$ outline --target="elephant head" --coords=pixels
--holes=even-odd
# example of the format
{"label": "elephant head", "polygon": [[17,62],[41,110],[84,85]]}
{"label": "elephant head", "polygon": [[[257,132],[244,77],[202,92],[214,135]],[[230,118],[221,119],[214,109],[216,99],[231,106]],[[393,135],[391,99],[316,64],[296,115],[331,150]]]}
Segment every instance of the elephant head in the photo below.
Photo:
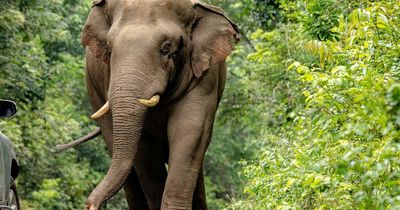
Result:
{"label": "elephant head", "polygon": [[92,117],[96,119],[110,109],[112,113],[113,127],[113,147],[111,164],[107,174],[98,186],[93,190],[88,200],[88,208],[96,209],[105,201],[115,194],[122,186],[130,172],[133,162],[147,110],[151,107],[156,106],[158,102],[168,95],[170,87],[176,86],[184,75],[188,76],[193,80],[200,79],[203,73],[213,65],[226,59],[232,50],[231,42],[239,40],[239,34],[238,27],[231,21],[227,17],[221,9],[192,0],[95,0],[83,30],[82,44],[90,49],[96,56],[100,60],[108,65],[110,69],[110,81],[107,104]]}

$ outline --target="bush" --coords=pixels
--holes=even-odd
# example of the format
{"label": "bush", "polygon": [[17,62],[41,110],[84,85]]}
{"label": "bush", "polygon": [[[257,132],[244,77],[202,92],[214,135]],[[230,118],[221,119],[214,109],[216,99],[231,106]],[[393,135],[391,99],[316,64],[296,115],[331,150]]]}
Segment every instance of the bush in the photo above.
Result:
{"label": "bush", "polygon": [[238,201],[231,207],[235,209],[328,209],[334,207],[340,209],[398,209],[400,205],[400,188],[398,184],[400,179],[399,104],[399,54],[400,50],[398,42],[400,34],[399,28],[400,2],[376,2],[357,8],[349,14],[345,14],[338,19],[338,24],[332,30],[337,31],[339,39],[310,40],[305,46],[308,54],[320,57],[319,62],[309,63],[303,60],[291,61],[287,69],[291,71],[296,70],[299,75],[298,80],[302,82],[302,91],[298,92],[304,96],[304,109],[296,111],[293,124],[278,133],[273,131],[265,133],[259,143],[262,148],[258,160],[245,162],[244,175],[249,179],[245,191],[249,196],[248,200]]}

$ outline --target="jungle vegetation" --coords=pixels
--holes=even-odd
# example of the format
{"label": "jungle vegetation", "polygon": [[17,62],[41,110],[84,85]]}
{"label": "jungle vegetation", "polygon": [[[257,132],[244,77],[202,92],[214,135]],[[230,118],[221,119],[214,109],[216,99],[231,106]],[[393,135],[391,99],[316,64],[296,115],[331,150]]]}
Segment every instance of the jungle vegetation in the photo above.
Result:
{"label": "jungle vegetation", "polygon": [[[229,59],[228,81],[215,125],[213,137],[205,162],[208,203],[212,209],[400,209],[400,0],[371,1],[367,0],[208,0],[212,4],[222,7],[241,28],[242,40]],[[62,154],[54,154],[55,145],[77,139],[97,126],[89,118],[91,112],[84,83],[84,53],[80,41],[81,30],[90,8],[90,0],[0,0],[0,98],[16,100],[19,113],[11,119],[0,121],[0,129],[13,141],[21,168],[17,182],[24,209],[82,209],[89,193],[107,171],[109,162],[103,141],[99,138]],[[107,203],[106,209],[126,209],[123,193],[120,193]]]}

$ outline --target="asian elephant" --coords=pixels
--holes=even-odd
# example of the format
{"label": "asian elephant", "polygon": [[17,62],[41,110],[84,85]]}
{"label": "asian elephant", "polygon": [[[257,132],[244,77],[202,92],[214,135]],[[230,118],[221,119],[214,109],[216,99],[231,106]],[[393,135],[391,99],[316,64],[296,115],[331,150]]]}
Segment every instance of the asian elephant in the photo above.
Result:
{"label": "asian elephant", "polygon": [[[233,48],[233,43],[239,41],[239,29],[221,9],[193,0],[95,0],[84,27],[81,40],[86,49],[86,84],[92,107],[97,112],[91,117],[97,120],[109,151],[112,157],[109,169],[104,178],[91,193],[87,202],[87,209],[97,209],[123,186],[130,209],[206,209],[202,166],[205,153],[210,141],[215,114],[224,89],[226,70],[225,60]],[[165,166],[164,162],[168,163],[168,173]]]}

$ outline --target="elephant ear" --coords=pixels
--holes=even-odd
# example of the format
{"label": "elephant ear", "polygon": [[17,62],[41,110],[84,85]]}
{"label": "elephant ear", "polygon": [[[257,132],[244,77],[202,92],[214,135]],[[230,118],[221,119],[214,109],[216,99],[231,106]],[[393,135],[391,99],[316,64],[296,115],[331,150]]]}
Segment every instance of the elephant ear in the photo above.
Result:
{"label": "elephant ear", "polygon": [[213,65],[226,59],[233,49],[233,42],[237,43],[240,39],[240,34],[238,26],[230,20],[223,10],[217,7],[213,6],[193,0],[194,5],[194,9],[196,13],[196,19],[192,27],[192,35],[191,39],[193,44],[193,48],[191,62],[193,72],[196,77],[201,77],[202,73],[208,69]]}
{"label": "elephant ear", "polygon": [[87,46],[95,55],[99,59],[108,64],[109,64],[110,60],[110,56],[111,52],[107,42],[107,38],[108,32],[110,28],[110,23],[106,17],[105,10],[105,0],[93,0],[93,6],[88,17],[86,22],[84,26],[81,41],[82,45]]}

